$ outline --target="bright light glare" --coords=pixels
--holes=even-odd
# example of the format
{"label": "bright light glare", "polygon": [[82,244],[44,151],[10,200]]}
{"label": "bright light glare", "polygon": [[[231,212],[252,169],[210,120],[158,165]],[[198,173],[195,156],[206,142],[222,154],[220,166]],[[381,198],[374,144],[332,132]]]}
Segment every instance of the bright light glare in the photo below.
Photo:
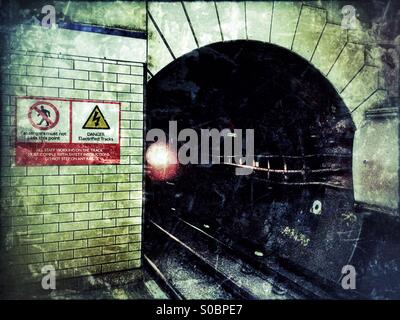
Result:
{"label": "bright light glare", "polygon": [[176,154],[165,143],[157,142],[149,146],[146,152],[146,159],[149,166],[148,169],[148,173],[149,177],[153,180],[163,181],[171,179],[175,177],[178,171],[178,163]]}
{"label": "bright light glare", "polygon": [[154,167],[159,169],[168,167],[168,165],[172,164],[174,161],[174,157],[172,151],[169,150],[168,146],[162,143],[153,143],[148,149],[146,155],[146,159],[149,164]]}

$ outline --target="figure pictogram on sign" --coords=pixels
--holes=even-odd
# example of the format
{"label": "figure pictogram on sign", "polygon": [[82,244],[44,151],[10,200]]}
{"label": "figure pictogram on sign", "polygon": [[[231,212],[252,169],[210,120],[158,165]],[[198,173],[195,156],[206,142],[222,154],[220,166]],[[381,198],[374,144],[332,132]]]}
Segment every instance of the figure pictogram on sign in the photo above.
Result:
{"label": "figure pictogram on sign", "polygon": [[48,102],[44,101],[39,101],[34,104],[29,108],[28,113],[28,118],[32,126],[37,129],[42,130],[48,130],[55,127],[58,123],[59,119],[59,112],[57,108],[52,104]]}
{"label": "figure pictogram on sign", "polygon": [[100,109],[97,104],[86,121],[82,128],[85,129],[110,129],[110,127],[101,111],[100,110]]}
{"label": "figure pictogram on sign", "polygon": [[46,122],[46,126],[47,128],[50,124],[50,119],[49,121],[50,115],[50,111],[46,109],[45,109],[43,105],[42,104],[40,108],[41,112],[37,114],[42,117],[41,118],[40,123],[36,124],[40,126],[41,126],[44,121]]}

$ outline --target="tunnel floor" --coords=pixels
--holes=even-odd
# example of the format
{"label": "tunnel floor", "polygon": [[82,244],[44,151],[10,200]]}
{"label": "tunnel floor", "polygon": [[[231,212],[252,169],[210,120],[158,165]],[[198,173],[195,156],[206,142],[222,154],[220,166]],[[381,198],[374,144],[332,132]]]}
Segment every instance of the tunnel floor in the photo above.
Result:
{"label": "tunnel floor", "polygon": [[144,269],[139,270],[115,272],[102,275],[91,275],[73,279],[62,279],[58,281],[56,289],[48,291],[41,288],[40,284],[34,283],[25,287],[24,290],[7,291],[7,299],[17,300],[21,299],[28,300],[120,300],[135,300],[168,299],[170,298],[166,292],[157,283],[155,277]]}
{"label": "tunnel floor", "polygon": [[171,215],[164,215],[162,219],[147,221],[145,231],[144,258],[145,266],[157,278],[160,285],[173,299],[226,299],[269,300],[337,298],[332,291],[323,289],[320,285],[286,268],[272,256],[267,258],[257,251],[249,252],[247,248],[232,248],[225,242],[220,241],[207,233],[207,228],[194,226],[189,222],[179,217]]}

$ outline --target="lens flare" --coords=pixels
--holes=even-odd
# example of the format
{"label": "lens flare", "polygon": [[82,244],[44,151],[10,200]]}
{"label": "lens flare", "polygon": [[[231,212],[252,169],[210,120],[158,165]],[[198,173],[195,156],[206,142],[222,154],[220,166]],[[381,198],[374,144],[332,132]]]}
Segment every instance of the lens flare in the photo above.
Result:
{"label": "lens flare", "polygon": [[172,178],[176,175],[178,168],[178,163],[176,154],[166,144],[157,142],[150,145],[146,152],[146,160],[149,166],[149,176],[154,180],[167,180]]}

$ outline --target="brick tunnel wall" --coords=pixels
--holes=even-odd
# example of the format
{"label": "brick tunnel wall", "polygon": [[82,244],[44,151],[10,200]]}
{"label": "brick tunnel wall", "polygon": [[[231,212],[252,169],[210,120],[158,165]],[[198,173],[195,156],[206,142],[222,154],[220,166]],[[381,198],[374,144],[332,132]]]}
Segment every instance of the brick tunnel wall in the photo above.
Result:
{"label": "brick tunnel wall", "polygon": [[[3,56],[2,67],[2,133],[1,174],[2,208],[1,231],[6,257],[3,261],[6,269],[12,271],[14,277],[28,279],[41,275],[41,268],[46,265],[54,265],[58,277],[67,277],[101,273],[140,267],[141,261],[142,188],[143,126],[144,61],[134,61],[135,53],[131,61],[61,53],[45,53],[32,50],[15,50],[11,45]],[[74,99],[91,99],[121,102],[121,157],[119,165],[36,166],[15,166],[15,112],[17,96],[52,97]],[[62,31],[73,39],[73,31]],[[38,31],[42,37],[48,37],[44,31]],[[90,37],[92,33],[85,33],[85,37]]]}

